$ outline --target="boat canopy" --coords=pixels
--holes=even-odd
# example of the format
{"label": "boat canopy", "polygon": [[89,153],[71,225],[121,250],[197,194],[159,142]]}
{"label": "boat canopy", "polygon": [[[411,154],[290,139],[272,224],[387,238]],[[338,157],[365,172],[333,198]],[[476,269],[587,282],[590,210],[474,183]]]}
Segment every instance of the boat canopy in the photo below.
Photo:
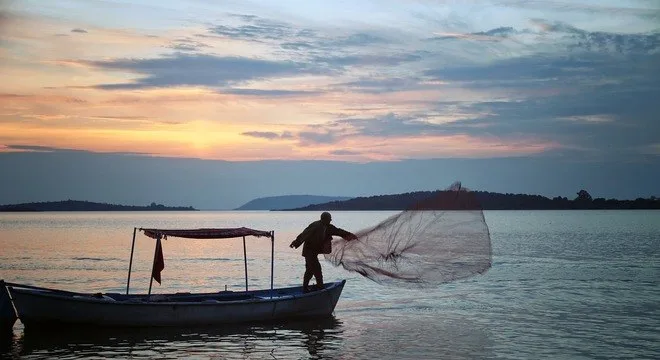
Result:
{"label": "boat canopy", "polygon": [[248,282],[246,236],[263,237],[268,237],[271,241],[271,290],[273,290],[274,274],[274,231],[265,231],[252,229],[244,227],[239,228],[212,228],[190,229],[158,229],[134,228],[129,264],[126,294],[129,294],[130,283],[136,236],[137,230],[141,231],[148,237],[156,239],[154,258],[148,294],[151,294],[152,285],[154,278],[160,285],[161,281],[160,273],[165,268],[161,240],[170,237],[175,237],[193,239],[218,239],[243,238],[245,277],[246,291],[248,291]]}
{"label": "boat canopy", "polygon": [[194,239],[219,239],[238,238],[247,236],[264,237],[270,238],[272,235],[272,231],[263,231],[242,227],[240,228],[213,228],[191,229],[140,229],[148,237],[156,239],[160,237],[165,238],[169,236],[176,237]]}

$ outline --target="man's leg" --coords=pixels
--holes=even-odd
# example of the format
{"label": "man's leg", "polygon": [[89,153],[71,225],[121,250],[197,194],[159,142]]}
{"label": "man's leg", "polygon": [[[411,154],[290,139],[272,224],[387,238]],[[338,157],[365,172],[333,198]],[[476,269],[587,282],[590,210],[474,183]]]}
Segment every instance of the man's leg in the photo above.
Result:
{"label": "man's leg", "polygon": [[318,289],[323,289],[324,287],[322,271],[321,265],[318,259],[315,255],[314,260],[314,265],[313,263],[314,268],[314,272],[313,274],[316,280],[316,284]]}
{"label": "man's leg", "polygon": [[309,283],[314,273],[313,264],[315,258],[318,263],[318,259],[314,256],[305,256],[305,271],[303,279],[303,292],[305,292],[309,291]]}

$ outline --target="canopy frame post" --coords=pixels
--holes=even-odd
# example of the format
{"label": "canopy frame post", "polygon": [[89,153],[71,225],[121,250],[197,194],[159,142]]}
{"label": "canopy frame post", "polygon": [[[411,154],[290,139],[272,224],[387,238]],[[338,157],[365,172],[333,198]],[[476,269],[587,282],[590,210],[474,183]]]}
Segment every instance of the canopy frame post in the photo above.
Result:
{"label": "canopy frame post", "polygon": [[248,289],[248,274],[247,263],[246,244],[246,239],[244,235],[243,237],[243,242],[244,258],[245,278],[245,290],[247,293]]}
{"label": "canopy frame post", "polygon": [[273,295],[274,266],[274,231],[271,231],[271,285],[271,299]]}
{"label": "canopy frame post", "polygon": [[136,233],[137,229],[138,228],[134,227],[132,242],[131,253],[129,263],[128,275],[127,282],[126,291],[126,295],[130,294],[129,293],[130,281],[131,276],[132,266],[134,251],[135,242],[136,238]]}

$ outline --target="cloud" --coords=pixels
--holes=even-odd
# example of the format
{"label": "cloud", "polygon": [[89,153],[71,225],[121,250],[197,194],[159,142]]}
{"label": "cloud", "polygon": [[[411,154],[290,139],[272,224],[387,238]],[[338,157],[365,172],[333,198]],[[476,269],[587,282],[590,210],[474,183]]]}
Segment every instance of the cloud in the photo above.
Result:
{"label": "cloud", "polygon": [[314,50],[321,53],[325,56],[335,53],[351,49],[360,49],[368,48],[372,45],[385,44],[393,44],[393,41],[382,36],[359,32],[346,36],[323,36],[314,34],[313,36],[297,36],[297,41],[291,41],[291,38],[281,38],[288,41],[279,44],[282,49],[297,51],[310,51]]}
{"label": "cloud", "polygon": [[382,137],[397,137],[415,135],[427,135],[434,132],[439,133],[440,127],[435,126],[424,121],[422,116],[402,116],[394,113],[390,113],[383,116],[364,118],[352,118],[336,120],[335,125],[349,128],[352,134],[359,136]]}
{"label": "cloud", "polygon": [[312,42],[308,43],[311,47],[329,50],[351,48],[363,48],[372,45],[383,45],[394,44],[393,40],[387,38],[383,32],[383,34],[362,32],[356,32],[351,34],[342,36],[330,35],[311,37],[309,37]]}
{"label": "cloud", "polygon": [[329,152],[333,155],[346,156],[348,156],[361,155],[362,153],[358,151],[349,150],[343,149],[336,149],[338,150],[333,150]]}
{"label": "cloud", "polygon": [[328,65],[333,68],[342,68],[352,66],[396,66],[406,63],[419,61],[423,58],[417,54],[401,54],[379,55],[373,55],[365,54],[363,55],[331,56],[326,57],[322,56],[316,57],[312,60],[317,63]]}
{"label": "cloud", "polygon": [[5,145],[6,148],[10,150],[27,151],[43,152],[66,151],[71,151],[71,149],[65,149],[53,147],[34,145]]}
{"label": "cloud", "polygon": [[296,140],[300,146],[311,146],[323,144],[333,144],[338,142],[344,138],[351,136],[345,129],[338,128],[336,123],[330,122],[330,123],[319,125],[309,125],[302,131],[265,132],[259,131],[251,131],[242,133],[242,135],[270,140]]}
{"label": "cloud", "polygon": [[7,104],[16,103],[54,103],[77,104],[84,104],[88,102],[86,100],[75,97],[60,95],[51,95],[29,94],[0,93],[0,103],[7,107]]}
{"label": "cloud", "polygon": [[345,134],[343,131],[334,129],[332,124],[325,124],[327,125],[315,126],[307,126],[307,130],[297,132],[287,131],[280,132],[260,131],[252,131],[244,132],[240,135],[271,140],[297,140],[301,146],[307,146],[321,144],[333,144],[342,138]]}
{"label": "cloud", "polygon": [[560,119],[575,122],[579,122],[589,124],[611,123],[617,120],[613,116],[605,114],[593,114],[591,115],[577,115],[562,117],[557,118]]}
{"label": "cloud", "polygon": [[512,27],[500,27],[498,28],[493,29],[483,32],[477,32],[472,34],[475,35],[494,36],[501,37],[506,37],[512,34],[516,34],[518,32]]}
{"label": "cloud", "polygon": [[31,97],[31,95],[20,94],[8,93],[0,93],[0,100],[6,100],[19,99],[23,99]]}
{"label": "cloud", "polygon": [[306,65],[289,61],[275,61],[263,60],[241,57],[222,57],[204,54],[190,54],[179,53],[156,58],[128,59],[121,59],[90,61],[80,61],[80,63],[96,68],[121,71],[143,75],[144,76],[129,83],[103,84],[94,86],[101,89],[135,89],[157,87],[196,86],[208,86],[212,87],[225,86],[249,80],[263,79],[273,77],[283,77],[305,73],[315,73],[320,72]]}
{"label": "cloud", "polygon": [[281,48],[288,50],[294,50],[296,51],[307,50],[315,48],[315,46],[310,43],[304,42],[285,42],[280,45]]}
{"label": "cloud", "polygon": [[[660,124],[657,120],[660,76],[637,79],[633,76],[629,86],[580,84],[584,79],[572,72],[559,79],[567,88],[548,96],[529,96],[524,99],[514,99],[503,101],[469,101],[437,102],[435,109],[424,108],[413,114],[390,113],[382,116],[362,117],[345,117],[322,124],[311,126],[302,131],[292,132],[292,138],[297,140],[301,146],[339,144],[343,141],[359,138],[384,139],[395,141],[405,138],[423,138],[465,136],[474,139],[498,139],[505,144],[552,144],[568,149],[573,149],[585,156],[596,153],[632,159],[643,149],[646,154],[660,141]],[[498,64],[476,68],[453,75],[463,80],[474,80],[487,74],[497,79],[514,76],[511,86],[524,92],[527,86],[525,80],[538,75],[538,67],[545,62],[533,57],[507,61],[507,66],[503,68]],[[539,73],[544,76],[556,76],[563,71],[549,66]],[[437,118],[436,114],[457,114],[457,118]],[[517,69],[523,74],[504,73],[504,68],[510,73]],[[279,136],[269,136],[270,140],[279,140]],[[593,72],[602,76],[597,67]],[[524,69],[532,64],[532,70]],[[377,81],[372,85],[382,85]],[[562,65],[574,63],[568,61]]]}
{"label": "cloud", "polygon": [[76,33],[88,33],[88,31],[84,29],[80,28],[75,28],[71,30],[71,32]]}
{"label": "cloud", "polygon": [[660,53],[660,32],[642,33],[615,33],[599,31],[589,31],[583,30],[561,21],[552,21],[536,18],[529,21],[533,27],[519,30],[509,26],[494,28],[486,31],[467,33],[436,33],[436,36],[426,39],[431,41],[456,40],[499,42],[506,39],[521,40],[525,37],[532,37],[538,45],[546,43],[564,45],[567,49],[575,51],[630,53]]}
{"label": "cloud", "polygon": [[509,38],[515,35],[526,33],[528,31],[519,31],[513,28],[514,27],[500,27],[485,31],[468,33],[436,33],[436,36],[426,39],[426,40],[430,41],[453,40],[461,40],[484,41],[501,41]]}
{"label": "cloud", "polygon": [[406,63],[421,60],[420,54],[382,45],[392,45],[397,43],[388,36],[388,31],[376,29],[341,29],[341,31],[330,31],[326,28],[311,28],[252,15],[233,14],[231,19],[225,23],[208,28],[208,34],[196,34],[201,37],[218,36],[224,39],[247,42],[256,42],[263,46],[269,46],[276,49],[274,53],[280,58],[287,58],[306,62],[312,66],[325,68],[325,71],[336,74],[346,72],[356,67],[391,66],[397,66]]}
{"label": "cloud", "polygon": [[556,33],[560,33],[565,35],[565,41],[570,41],[569,48],[590,51],[601,51],[623,53],[656,53],[660,52],[660,32],[646,33],[616,33],[597,31],[586,31],[575,27],[563,22],[557,21],[550,21],[542,19],[532,19],[531,23],[543,32]]}
{"label": "cloud", "polygon": [[[139,75],[134,81],[126,82],[98,84],[96,88],[109,90],[122,89],[138,89],[154,87],[193,86],[221,87],[232,86],[248,81],[304,75],[335,74],[345,73],[356,67],[393,67],[422,60],[420,53],[393,49],[380,50],[375,52],[369,50],[371,45],[389,43],[388,39],[383,35],[366,31],[357,31],[339,35],[324,35],[315,30],[296,27],[292,25],[251,15],[233,14],[233,18],[247,23],[241,24],[224,24],[209,28],[209,34],[245,41],[268,42],[282,50],[276,59],[220,56],[200,52],[210,47],[207,43],[186,37],[173,40],[167,47],[178,51],[177,53],[151,58],[118,58],[107,60],[58,60],[59,64],[87,66],[108,71],[114,70]],[[294,93],[260,92],[259,96],[275,96],[294,95]],[[236,94],[243,91],[248,95],[257,96],[257,91],[236,90]],[[353,47],[357,51],[348,51]]]}
{"label": "cloud", "polygon": [[388,44],[392,41],[382,36],[368,33],[360,32],[341,38],[340,38],[333,42],[333,45],[338,46],[358,46],[358,47],[375,44]]}
{"label": "cloud", "polygon": [[640,150],[641,153],[644,154],[654,155],[660,157],[660,142],[656,143],[647,144],[641,147]]}
{"label": "cloud", "polygon": [[185,52],[189,51],[191,52],[200,51],[206,48],[210,48],[211,46],[205,43],[197,41],[187,38],[181,38],[175,40],[169,45],[167,47],[175,50]]}
{"label": "cloud", "polygon": [[68,154],[72,153],[87,154],[95,154],[118,155],[126,155],[130,156],[135,155],[149,155],[149,154],[137,152],[99,152],[90,150],[86,150],[66,148],[46,146],[37,145],[21,144],[12,144],[3,146],[9,151],[24,152],[58,153],[64,153]]}
{"label": "cloud", "polygon": [[332,144],[336,142],[342,137],[338,134],[330,130],[320,131],[316,131],[303,131],[298,133],[297,137],[301,143],[301,145],[306,146],[318,144]]}
{"label": "cloud", "polygon": [[446,85],[446,82],[435,79],[428,80],[420,76],[413,76],[412,74],[408,77],[377,77],[369,78],[367,77],[356,80],[332,85],[331,88],[343,91],[357,92],[367,94],[379,94],[397,92],[421,90],[437,90],[442,85]]}
{"label": "cloud", "polygon": [[520,101],[484,102],[465,105],[464,112],[479,112],[488,114],[446,124],[447,130],[458,133],[469,133],[475,136],[489,135],[504,138],[513,134],[536,137],[561,143],[564,147],[600,154],[604,156],[635,158],[640,146],[649,146],[660,141],[660,124],[657,120],[657,100],[660,96],[660,87],[651,90],[632,87],[604,86],[585,92],[579,90],[542,98],[532,98]]}
{"label": "cloud", "polygon": [[252,15],[245,15],[235,14],[234,17],[239,19],[245,23],[241,25],[218,25],[207,29],[213,34],[228,38],[240,40],[256,41],[260,42],[266,40],[278,40],[295,37],[299,35],[299,31],[287,24],[280,22]]}
{"label": "cloud", "polygon": [[644,2],[638,2],[634,5],[624,2],[619,2],[623,6],[615,6],[598,2],[581,3],[577,1],[570,2],[568,1],[540,1],[518,0],[499,0],[498,3],[506,6],[522,8],[530,8],[536,11],[550,10],[562,13],[570,13],[581,12],[591,15],[618,16],[629,15],[642,18],[652,19],[656,19],[660,18],[660,8],[652,5],[653,1],[647,1],[648,6],[644,6]]}
{"label": "cloud", "polygon": [[334,85],[340,88],[344,87],[354,91],[356,90],[361,92],[378,94],[380,93],[399,90],[408,86],[412,83],[416,83],[415,79],[405,78],[382,78],[378,79],[370,78],[365,78],[357,80]]}
{"label": "cloud", "polygon": [[260,97],[288,97],[311,96],[318,95],[322,93],[321,91],[307,91],[285,90],[275,90],[257,89],[235,88],[231,88],[229,89],[225,89],[217,91],[224,94],[231,94],[247,96]]}
{"label": "cloud", "polygon": [[284,131],[286,132],[279,133],[273,132],[252,131],[250,132],[246,132],[242,133],[242,135],[251,137],[260,138],[271,140],[278,139],[289,139],[293,138],[293,135],[289,132]]}
{"label": "cloud", "polygon": [[240,20],[241,24],[225,24],[213,26],[207,30],[212,34],[230,39],[257,42],[279,42],[281,47],[288,50],[331,49],[338,49],[350,47],[362,47],[375,44],[386,44],[392,42],[381,34],[363,31],[356,31],[352,33],[339,35],[327,34],[317,30],[253,15],[231,14],[232,18]]}
{"label": "cloud", "polygon": [[[422,75],[435,79],[447,81],[502,81],[523,80],[531,79],[538,80],[551,79],[566,74],[563,69],[578,68],[582,68],[586,65],[593,65],[593,62],[571,58],[549,58],[542,56],[529,56],[531,57],[513,58],[505,59],[487,64],[455,66],[451,66],[434,69],[429,69],[424,71]],[[574,76],[575,72],[569,72],[568,76]]]}
{"label": "cloud", "polygon": [[425,115],[403,116],[391,113],[383,116],[363,118],[346,118],[334,120],[324,124],[308,125],[303,131],[278,133],[272,132],[260,132],[256,131],[243,133],[243,135],[263,138],[271,140],[290,139],[298,140],[301,146],[310,146],[324,144],[335,144],[345,139],[359,137],[390,138],[414,136],[439,135],[452,132],[446,130],[445,126],[428,122]]}
{"label": "cloud", "polygon": [[[449,66],[426,70],[422,73],[429,79],[442,81],[459,82],[463,86],[471,88],[504,88],[524,92],[531,88],[546,90],[581,87],[587,92],[596,87],[609,83],[640,87],[653,87],[653,82],[660,79],[660,72],[653,70],[660,58],[660,54],[628,54],[624,60],[616,54],[600,53],[579,53],[555,56],[549,55],[533,55],[521,57],[510,58],[483,64],[454,67]],[[626,66],[620,65],[625,61]]]}

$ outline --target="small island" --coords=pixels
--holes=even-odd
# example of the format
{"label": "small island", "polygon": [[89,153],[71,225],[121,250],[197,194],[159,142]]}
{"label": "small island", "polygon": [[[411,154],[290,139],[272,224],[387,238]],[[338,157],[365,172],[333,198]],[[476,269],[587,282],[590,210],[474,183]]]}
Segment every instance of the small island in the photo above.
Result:
{"label": "small island", "polygon": [[32,212],[55,211],[197,211],[191,206],[184,207],[180,206],[171,207],[153,202],[150,205],[146,206],[122,205],[73,200],[67,200],[65,201],[41,202],[14,204],[10,205],[0,205],[0,212]]}

